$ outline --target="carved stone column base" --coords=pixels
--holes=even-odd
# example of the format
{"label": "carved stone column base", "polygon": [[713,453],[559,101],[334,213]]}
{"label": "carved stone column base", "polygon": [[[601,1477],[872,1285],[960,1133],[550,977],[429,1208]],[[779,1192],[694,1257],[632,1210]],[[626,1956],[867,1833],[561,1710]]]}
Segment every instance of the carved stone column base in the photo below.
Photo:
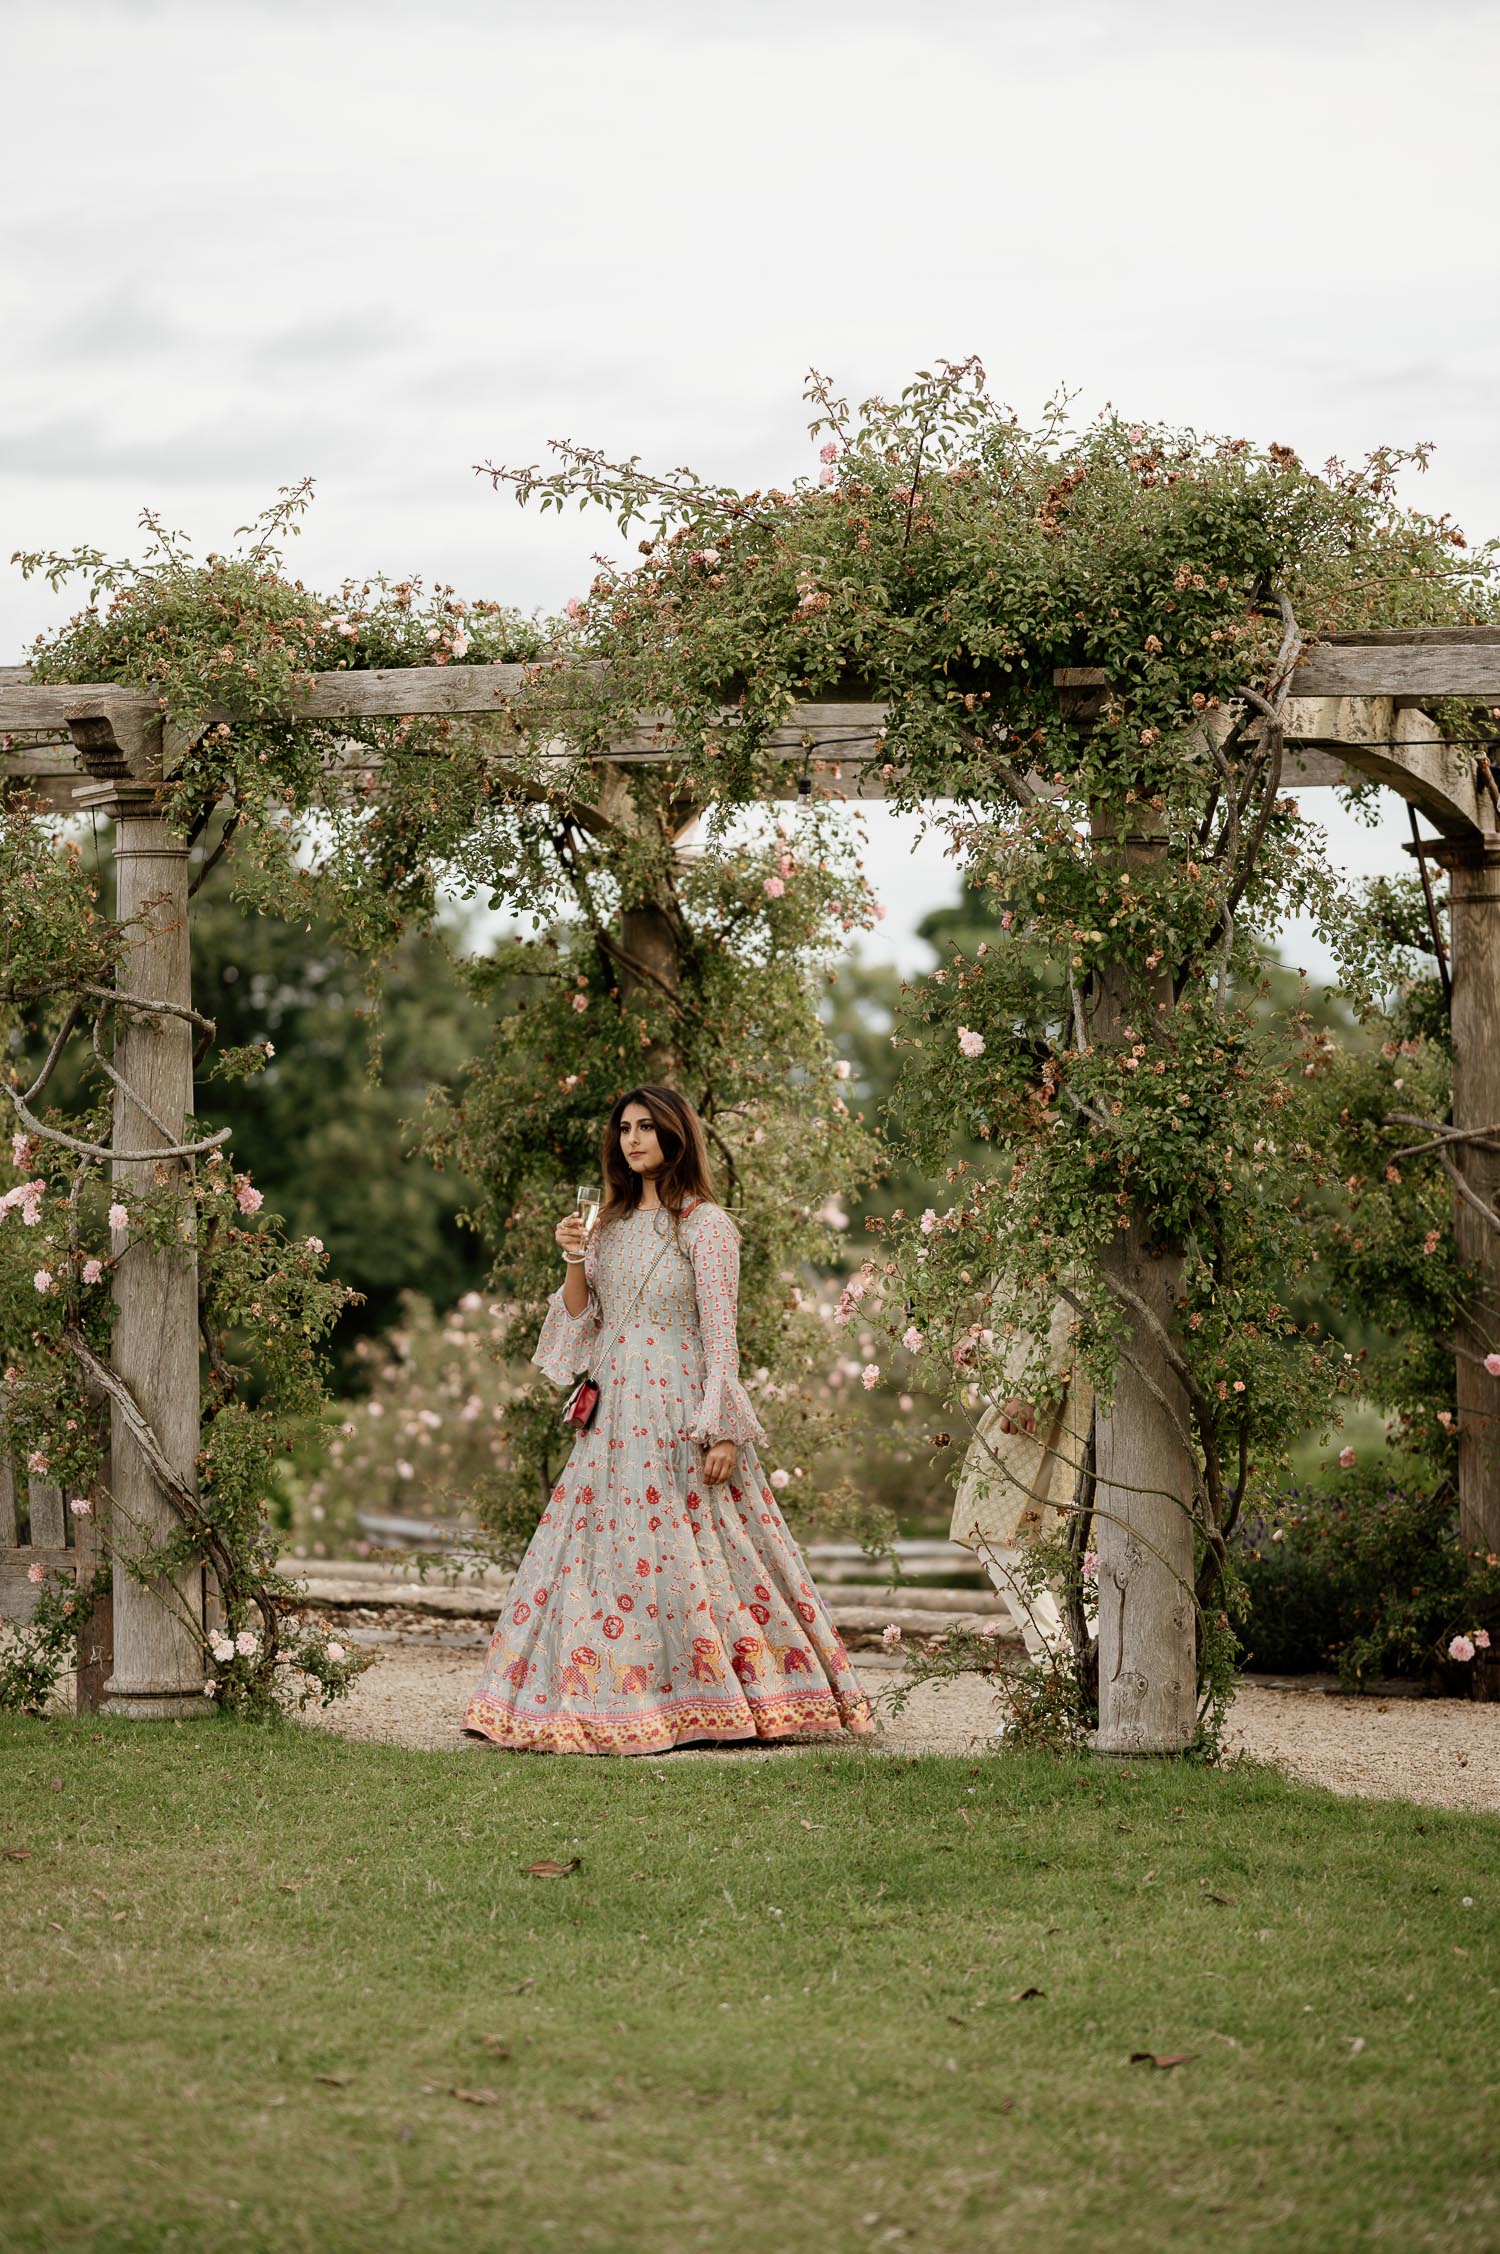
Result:
{"label": "carved stone column base", "polygon": [[212,1717],[216,1710],[215,1701],[201,1694],[194,1695],[179,1686],[159,1690],[134,1686],[115,1692],[112,1680],[105,1684],[100,1711],[108,1715],[144,1720],[189,1719]]}

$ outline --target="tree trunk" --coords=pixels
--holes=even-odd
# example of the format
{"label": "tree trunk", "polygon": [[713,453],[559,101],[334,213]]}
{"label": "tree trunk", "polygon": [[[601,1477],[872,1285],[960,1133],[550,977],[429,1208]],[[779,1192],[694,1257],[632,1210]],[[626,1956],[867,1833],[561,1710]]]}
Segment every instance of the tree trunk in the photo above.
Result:
{"label": "tree trunk", "polygon": [[[1098,1750],[1118,1754],[1178,1753],[1191,1743],[1196,1731],[1196,1655],[1192,1508],[1198,1473],[1185,1392],[1153,1324],[1121,1298],[1127,1333],[1109,1409],[1098,1408],[1096,1422],[1096,1547],[1098,1558]],[[1154,1240],[1147,1214],[1135,1207],[1101,1262],[1104,1275],[1146,1306],[1167,1334],[1176,1327],[1184,1267],[1181,1249]],[[1107,967],[1100,980],[1089,1035],[1099,1045],[1123,1045],[1131,1027],[1139,1037],[1160,1003],[1172,1004],[1170,979],[1157,978],[1133,989],[1124,965]],[[1156,866],[1165,842],[1149,829],[1149,811],[1100,806],[1092,817],[1095,859],[1105,868]]]}
{"label": "tree trunk", "polygon": [[[116,1559],[113,1607],[114,1671],[105,1687],[108,1712],[143,1718],[170,1718],[211,1712],[202,1689],[203,1566],[183,1567],[168,1584],[143,1585],[128,1572],[125,1562],[172,1535],[180,1523],[116,1410],[112,1427],[112,1533]],[[186,1248],[163,1251],[137,1239],[119,1259],[113,1288],[117,1313],[111,1357],[175,1469],[192,1486],[199,1443],[199,1375],[195,1254]],[[121,993],[190,1005],[188,856],[157,815],[121,815],[116,834],[117,913],[127,929],[116,980]],[[115,1090],[113,1191],[127,1207],[165,1182],[184,1191],[184,1163],[133,1160],[128,1153],[182,1140],[192,1097],[192,1029],[181,1017],[144,1018],[122,1011],[116,1017],[115,1068],[140,1101]],[[127,1238],[115,1232],[117,1254]]]}
{"label": "tree trunk", "polygon": [[[1453,1124],[1462,1130],[1500,1125],[1500,844],[1449,850],[1440,856],[1450,871],[1452,982],[1451,1015],[1454,1062]],[[1484,1357],[1500,1348],[1500,1234],[1464,1198],[1455,1203],[1456,1248],[1473,1275],[1471,1295],[1455,1342],[1461,1539],[1467,1553],[1500,1554],[1500,1380],[1484,1370]],[[1453,1153],[1467,1183],[1493,1209],[1500,1209],[1500,1152],[1468,1144]]]}

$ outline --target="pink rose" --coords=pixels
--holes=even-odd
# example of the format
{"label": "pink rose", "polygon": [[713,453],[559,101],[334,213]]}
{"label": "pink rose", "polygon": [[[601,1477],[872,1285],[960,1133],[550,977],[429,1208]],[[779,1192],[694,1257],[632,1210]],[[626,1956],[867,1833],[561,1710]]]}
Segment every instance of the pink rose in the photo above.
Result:
{"label": "pink rose", "polygon": [[33,1584],[41,1584],[45,1577],[45,1570],[40,1562],[34,1562],[27,1567],[27,1580]]}
{"label": "pink rose", "polygon": [[85,1262],[82,1272],[82,1279],[85,1284],[91,1285],[99,1283],[103,1273],[102,1262],[95,1257]]}
{"label": "pink rose", "polygon": [[983,1053],[986,1045],[983,1036],[976,1031],[960,1027],[958,1033],[958,1044],[964,1056],[972,1059]]}
{"label": "pink rose", "polygon": [[772,876],[764,880],[763,891],[768,898],[775,899],[781,897],[785,892],[785,884],[780,876]]}
{"label": "pink rose", "polygon": [[569,597],[564,606],[564,610],[569,619],[576,621],[584,615],[584,606],[576,597]]}
{"label": "pink rose", "polygon": [[1482,1628],[1476,1628],[1473,1632],[1471,1640],[1477,1650],[1488,1650],[1491,1645],[1491,1639],[1488,1631]]}
{"label": "pink rose", "polygon": [[587,1010],[589,1003],[588,996],[583,993],[575,993],[572,997],[572,1008],[577,1013],[581,1013]]}
{"label": "pink rose", "polygon": [[831,440],[824,443],[820,451],[820,460],[826,464],[835,462],[839,457],[839,449],[837,443]]}
{"label": "pink rose", "polygon": [[112,1230],[125,1230],[129,1224],[128,1210],[123,1204],[116,1202],[111,1205],[108,1212],[108,1224]]}
{"label": "pink rose", "polygon": [[922,1332],[913,1324],[903,1333],[901,1343],[909,1353],[915,1354],[921,1352],[924,1342]]}
{"label": "pink rose", "polygon": [[248,1174],[235,1174],[234,1179],[234,1200],[241,1213],[248,1216],[258,1211],[263,1203],[263,1194],[253,1186]]}
{"label": "pink rose", "polygon": [[1337,1461],[1340,1467],[1347,1470],[1354,1467],[1356,1460],[1356,1451],[1353,1446],[1347,1446],[1340,1451]]}
{"label": "pink rose", "polygon": [[33,1280],[35,1289],[39,1294],[46,1295],[54,1289],[54,1279],[51,1271],[45,1268],[40,1268],[34,1273]]}
{"label": "pink rose", "polygon": [[779,1490],[785,1488],[790,1482],[791,1474],[784,1468],[779,1467],[770,1474],[770,1484]]}
{"label": "pink rose", "polygon": [[1086,1584],[1097,1584],[1099,1567],[1098,1554],[1092,1550],[1084,1553],[1081,1563],[1081,1577]]}
{"label": "pink rose", "polygon": [[346,1648],[338,1642],[330,1642],[326,1648],[326,1655],[332,1663],[341,1663],[346,1658]]}
{"label": "pink rose", "polygon": [[91,1514],[93,1504],[87,1497],[72,1497],[70,1501],[70,1512],[76,1517],[85,1517]]}
{"label": "pink rose", "polygon": [[1484,1367],[1489,1375],[1500,1377],[1500,1353],[1491,1353],[1484,1358]]}
{"label": "pink rose", "polygon": [[880,1373],[878,1365],[871,1363],[865,1365],[860,1374],[863,1387],[867,1390],[872,1390],[879,1381]]}
{"label": "pink rose", "polygon": [[885,1626],[881,1632],[881,1642],[888,1649],[893,1648],[901,1643],[903,1631],[899,1624],[891,1623]]}
{"label": "pink rose", "polygon": [[1448,1655],[1451,1659],[1463,1663],[1471,1662],[1475,1654],[1475,1645],[1469,1637],[1460,1634],[1454,1636],[1448,1647]]}
{"label": "pink rose", "polygon": [[34,1449],[28,1455],[26,1461],[28,1471],[40,1475],[44,1475],[48,1469],[48,1457],[42,1449]]}

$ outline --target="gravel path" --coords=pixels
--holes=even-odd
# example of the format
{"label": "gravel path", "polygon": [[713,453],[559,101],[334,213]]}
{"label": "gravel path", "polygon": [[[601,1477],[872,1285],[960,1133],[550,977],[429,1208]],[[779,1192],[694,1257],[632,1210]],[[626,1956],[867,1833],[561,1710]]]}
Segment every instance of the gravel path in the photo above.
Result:
{"label": "gravel path", "polygon": [[[1229,1750],[1274,1763],[1291,1776],[1348,1795],[1403,1798],[1461,1809],[1500,1813],[1500,1705],[1459,1700],[1328,1696],[1324,1690],[1270,1688],[1246,1683],[1235,1698],[1227,1738]],[[482,1649],[449,1648],[433,1639],[384,1645],[345,1703],[307,1719],[346,1737],[424,1748],[494,1752],[459,1733],[458,1718],[481,1665]],[[919,1687],[900,1716],[892,1715],[883,1698],[900,1678],[899,1671],[856,1653],[854,1663],[883,1722],[879,1751],[968,1753],[989,1743],[997,1722],[993,1689],[979,1676]],[[784,1758],[796,1748],[746,1746],[723,1754],[712,1748],[683,1748],[671,1758]]]}

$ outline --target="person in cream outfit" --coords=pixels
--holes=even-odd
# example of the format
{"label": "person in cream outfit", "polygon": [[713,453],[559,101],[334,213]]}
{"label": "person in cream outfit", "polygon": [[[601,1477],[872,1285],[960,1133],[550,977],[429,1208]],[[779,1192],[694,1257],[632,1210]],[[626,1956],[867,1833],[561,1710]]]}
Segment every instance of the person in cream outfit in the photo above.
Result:
{"label": "person in cream outfit", "polygon": [[1001,1363],[993,1400],[980,1416],[955,1496],[949,1538],[979,1554],[1022,1636],[1030,1659],[1039,1660],[1062,1648],[1067,1636],[1056,1599],[1048,1589],[1028,1594],[1020,1575],[1020,1544],[1031,1531],[1056,1531],[1057,1516],[1071,1507],[1093,1420],[1094,1396],[1088,1377],[1075,1366],[1072,1306],[1060,1297],[1052,1308],[1046,1344],[1047,1367],[1062,1389],[1040,1407],[1021,1390],[1028,1371],[1035,1373],[1037,1340],[1031,1333],[1018,1332],[1009,1343]]}

